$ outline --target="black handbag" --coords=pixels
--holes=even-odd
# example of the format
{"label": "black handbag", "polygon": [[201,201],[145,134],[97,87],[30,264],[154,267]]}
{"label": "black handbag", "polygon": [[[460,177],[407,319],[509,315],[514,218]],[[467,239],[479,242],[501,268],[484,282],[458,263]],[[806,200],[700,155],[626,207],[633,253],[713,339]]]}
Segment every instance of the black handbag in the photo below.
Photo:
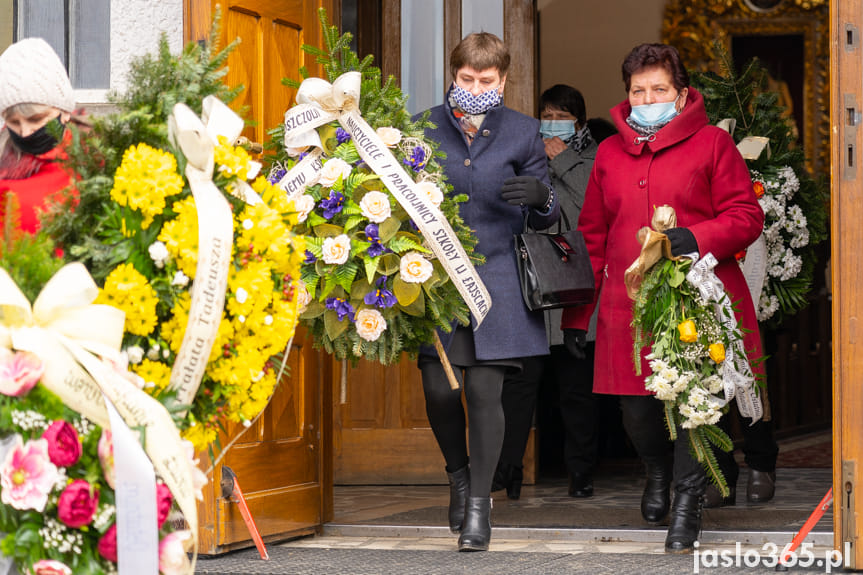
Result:
{"label": "black handbag", "polygon": [[530,231],[525,216],[524,233],[514,235],[516,257],[520,283],[524,302],[528,309],[535,311],[583,305],[593,302],[595,286],[593,271],[584,239],[580,231],[571,230],[566,216],[562,214],[568,231],[562,231],[558,222],[558,233],[543,233]]}

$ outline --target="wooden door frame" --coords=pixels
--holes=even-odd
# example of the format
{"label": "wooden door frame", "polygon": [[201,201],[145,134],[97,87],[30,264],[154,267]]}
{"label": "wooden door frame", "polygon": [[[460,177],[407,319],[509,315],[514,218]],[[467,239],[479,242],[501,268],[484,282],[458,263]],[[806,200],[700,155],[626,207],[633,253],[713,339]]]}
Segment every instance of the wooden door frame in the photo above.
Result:
{"label": "wooden door frame", "polygon": [[[503,40],[510,47],[511,60],[506,101],[508,107],[533,117],[537,116],[538,90],[538,45],[536,32],[538,23],[536,0],[503,0],[505,36]],[[401,67],[401,10],[402,0],[383,0],[382,15],[382,51],[380,67],[384,78],[389,76],[400,77]],[[451,81],[448,56],[460,41],[462,24],[461,13],[462,0],[443,0],[444,4],[444,77],[447,84]],[[528,35],[522,34],[525,22],[530,23],[532,32]],[[513,22],[520,22],[521,26],[509,26]]]}
{"label": "wooden door frame", "polygon": [[845,544],[850,542],[851,558],[846,557],[846,564],[853,568],[863,568],[863,549],[857,544],[863,518],[863,494],[857,496],[856,485],[863,485],[863,424],[859,415],[863,410],[863,333],[860,319],[863,314],[863,288],[857,270],[863,269],[863,236],[859,224],[863,216],[863,205],[859,198],[863,176],[863,127],[860,122],[863,109],[863,51],[860,34],[863,29],[863,0],[830,0],[831,37],[830,74],[831,108],[831,231],[833,318],[833,477],[834,547],[845,554]]}

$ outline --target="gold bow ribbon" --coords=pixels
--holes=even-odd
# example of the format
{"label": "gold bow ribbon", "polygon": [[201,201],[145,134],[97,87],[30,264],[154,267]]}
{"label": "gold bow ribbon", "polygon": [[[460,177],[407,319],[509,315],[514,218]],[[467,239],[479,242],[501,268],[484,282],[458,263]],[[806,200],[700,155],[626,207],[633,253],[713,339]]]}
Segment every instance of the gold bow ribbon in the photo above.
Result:
{"label": "gold bow ribbon", "polygon": [[642,247],[639,257],[625,270],[624,279],[628,295],[632,300],[636,299],[638,291],[645,275],[650,268],[663,258],[675,260],[681,259],[671,255],[671,245],[667,237],[663,232],[677,226],[676,213],[672,207],[665,205],[655,209],[651,223],[651,227],[642,227],[637,234],[637,238]]}

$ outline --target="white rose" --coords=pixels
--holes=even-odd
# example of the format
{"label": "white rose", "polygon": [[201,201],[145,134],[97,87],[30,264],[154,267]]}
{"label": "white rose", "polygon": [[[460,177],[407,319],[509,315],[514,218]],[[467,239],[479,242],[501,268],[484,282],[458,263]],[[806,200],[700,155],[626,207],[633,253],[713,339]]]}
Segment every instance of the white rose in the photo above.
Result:
{"label": "white rose", "polygon": [[298,313],[304,312],[311,300],[311,296],[306,288],[305,282],[299,281],[295,289],[296,296],[298,304]]}
{"label": "white rose", "polygon": [[172,280],[171,285],[176,286],[184,287],[189,284],[190,278],[185,274],[181,271],[177,271],[173,279]]}
{"label": "white rose", "polygon": [[156,361],[159,359],[160,346],[158,344],[154,344],[147,352],[147,356],[149,360]]}
{"label": "white rose", "polygon": [[365,194],[359,204],[363,215],[368,218],[371,222],[380,223],[386,220],[391,214],[391,206],[388,198],[385,193],[378,191],[372,191]]}
{"label": "white rose", "polygon": [[433,270],[433,265],[418,252],[410,252],[401,257],[400,263],[400,274],[403,281],[410,283],[423,283],[431,277]]}
{"label": "white rose", "polygon": [[142,362],[144,355],[144,350],[139,346],[131,346],[126,349],[126,353],[128,358],[129,363],[134,364],[138,364]]}
{"label": "white rose", "polygon": [[322,251],[322,257],[325,263],[330,264],[342,264],[346,262],[350,255],[350,240],[347,235],[343,234],[335,237],[329,237],[324,240]]}
{"label": "white rose", "polygon": [[362,338],[368,341],[376,341],[387,327],[387,323],[382,314],[378,311],[374,309],[363,309],[356,313],[355,323],[358,335]]}
{"label": "white rose", "polygon": [[381,127],[376,130],[376,133],[387,147],[392,147],[400,142],[402,135],[399,129],[389,127]]}
{"label": "white rose", "polygon": [[313,197],[307,194],[304,194],[294,199],[294,205],[298,215],[298,222],[304,222],[315,206],[315,201]]}
{"label": "white rose", "polygon": [[165,244],[159,240],[149,246],[148,251],[151,258],[154,262],[157,268],[162,268],[165,262],[169,259],[170,255]]}
{"label": "white rose", "polygon": [[444,198],[443,193],[437,185],[429,181],[425,181],[417,183],[417,189],[425,194],[436,207],[439,207]]}
{"label": "white rose", "polygon": [[331,187],[339,178],[341,176],[343,180],[349,176],[352,170],[351,165],[344,161],[338,158],[332,158],[325,163],[320,173],[319,183],[325,187]]}

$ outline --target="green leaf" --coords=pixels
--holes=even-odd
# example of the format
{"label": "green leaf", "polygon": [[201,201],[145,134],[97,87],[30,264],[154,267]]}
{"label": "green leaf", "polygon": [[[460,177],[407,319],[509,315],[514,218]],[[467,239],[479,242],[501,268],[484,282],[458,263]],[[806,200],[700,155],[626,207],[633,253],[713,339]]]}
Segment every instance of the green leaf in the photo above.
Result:
{"label": "green leaf", "polygon": [[398,274],[394,279],[393,288],[393,292],[400,305],[405,306],[409,306],[421,295],[422,291],[421,285],[417,283],[404,282]]}
{"label": "green leaf", "polygon": [[408,314],[417,317],[422,317],[425,313],[425,299],[422,290],[419,290],[417,296],[410,305],[397,304],[399,308]]}
{"label": "green leaf", "polygon": [[334,237],[342,234],[343,230],[341,226],[336,225],[328,223],[314,226],[313,231],[316,236],[320,238]]}
{"label": "green leaf", "polygon": [[380,256],[375,257],[373,258],[366,255],[362,257],[367,280],[369,284],[373,284],[375,273],[379,266]]}
{"label": "green leaf", "polygon": [[380,224],[379,225],[379,235],[381,243],[385,244],[396,235],[402,223],[397,219],[393,217],[389,217]]}
{"label": "green leaf", "polygon": [[326,308],[324,304],[318,301],[311,301],[307,306],[303,313],[299,317],[304,320],[308,320],[316,318],[322,315],[326,310]]}
{"label": "green leaf", "polygon": [[327,336],[332,340],[335,340],[347,330],[350,323],[350,320],[346,317],[341,321],[339,321],[337,312],[333,310],[326,310],[324,314],[324,324]]}
{"label": "green leaf", "polygon": [[400,258],[397,254],[388,253],[383,255],[379,259],[378,272],[389,277],[399,271],[400,267]]}

